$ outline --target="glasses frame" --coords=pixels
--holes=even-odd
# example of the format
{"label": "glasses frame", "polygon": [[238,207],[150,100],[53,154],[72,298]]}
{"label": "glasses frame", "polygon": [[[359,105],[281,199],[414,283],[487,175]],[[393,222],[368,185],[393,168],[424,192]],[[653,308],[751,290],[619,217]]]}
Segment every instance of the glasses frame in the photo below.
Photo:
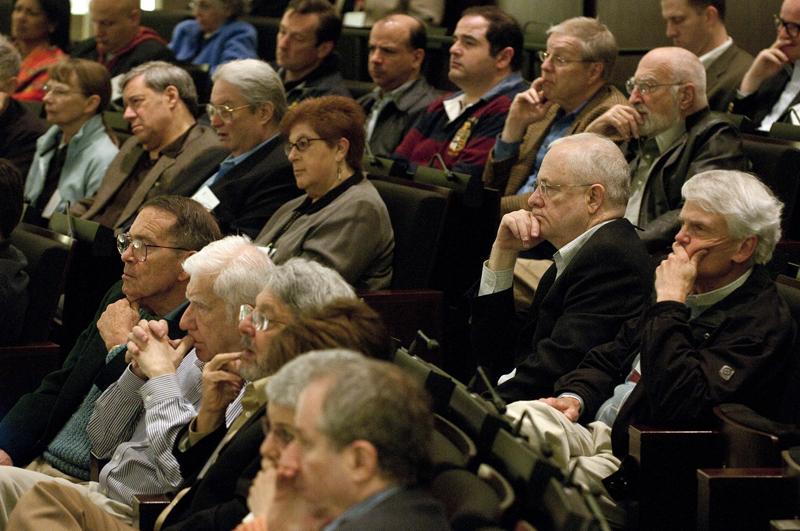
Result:
{"label": "glasses frame", "polygon": [[[144,243],[140,238],[131,238],[129,233],[119,233],[116,237],[116,244],[118,252],[122,256],[129,247],[132,247],[132,255],[138,262],[143,263],[147,260],[148,251],[148,247],[187,251],[192,251],[185,248]],[[142,252],[136,249],[144,249],[144,256],[140,258],[137,254]]]}
{"label": "glasses frame", "polygon": [[658,88],[670,86],[681,86],[687,83],[686,82],[664,83],[659,83],[655,84],[651,83],[638,82],[632,77],[625,82],[625,88],[628,95],[632,95],[634,90],[637,90],[641,96],[646,96],[653,93]]}
{"label": "glasses frame", "polygon": [[322,137],[314,138],[309,138],[301,137],[295,144],[286,139],[284,146],[285,155],[289,156],[293,148],[297,149],[298,153],[302,153],[308,150],[312,141],[327,141],[327,139]]}
{"label": "glasses frame", "polygon": [[239,310],[239,322],[240,322],[250,317],[253,327],[258,331],[267,331],[269,327],[270,321],[265,315],[249,304],[241,304]]}
{"label": "glasses frame", "polygon": [[224,123],[229,123],[234,119],[233,112],[246,108],[251,107],[251,105],[247,104],[231,108],[229,105],[216,105],[208,102],[205,106],[206,113],[208,114],[210,121],[214,116],[218,116]]}
{"label": "glasses frame", "polygon": [[583,59],[569,60],[564,58],[559,55],[555,54],[543,50],[537,51],[537,56],[542,64],[549,58],[555,66],[562,67],[572,63],[593,63],[598,61]]}
{"label": "glasses frame", "polygon": [[550,195],[551,191],[560,192],[564,188],[590,187],[597,183],[577,184],[550,184],[537,179],[537,182],[533,192],[539,191],[540,195],[545,199],[550,199]]}
{"label": "glasses frame", "polygon": [[776,30],[779,30],[782,26],[789,36],[793,39],[797,38],[800,33],[800,23],[792,22],[787,21],[783,19],[777,14],[773,14],[773,18]]}

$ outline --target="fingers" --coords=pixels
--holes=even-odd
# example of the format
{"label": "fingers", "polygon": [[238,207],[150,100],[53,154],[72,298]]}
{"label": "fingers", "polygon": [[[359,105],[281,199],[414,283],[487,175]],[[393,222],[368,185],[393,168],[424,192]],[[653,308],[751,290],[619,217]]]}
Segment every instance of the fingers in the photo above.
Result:
{"label": "fingers", "polygon": [[148,323],[150,331],[153,337],[157,339],[161,339],[168,336],[168,323],[162,319],[157,321],[149,321]]}
{"label": "fingers", "polygon": [[214,356],[211,361],[206,364],[206,369],[213,371],[224,370],[226,365],[233,361],[237,361],[241,359],[241,352],[234,352],[232,353],[221,353]]}
{"label": "fingers", "polygon": [[190,351],[194,344],[194,340],[191,336],[187,335],[176,344],[172,347],[176,349],[176,355],[182,358]]}
{"label": "fingers", "polygon": [[707,249],[702,249],[695,252],[691,258],[691,262],[694,266],[696,270],[700,263],[710,251]]}

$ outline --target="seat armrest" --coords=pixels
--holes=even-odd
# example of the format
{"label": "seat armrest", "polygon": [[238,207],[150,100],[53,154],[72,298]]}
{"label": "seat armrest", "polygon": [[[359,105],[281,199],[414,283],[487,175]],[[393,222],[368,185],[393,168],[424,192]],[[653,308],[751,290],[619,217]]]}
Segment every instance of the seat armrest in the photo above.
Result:
{"label": "seat armrest", "polygon": [[140,531],[152,531],[152,530],[159,515],[171,501],[174,495],[173,493],[164,493],[166,494],[147,495],[139,494],[134,496],[133,506],[134,514],[138,514]]}
{"label": "seat armrest", "polygon": [[795,426],[770,420],[760,415],[742,404],[723,404],[714,408],[714,414],[720,420],[724,454],[724,461],[727,466],[743,468],[752,467],[777,467],[782,465],[781,450],[800,444],[800,429]]}

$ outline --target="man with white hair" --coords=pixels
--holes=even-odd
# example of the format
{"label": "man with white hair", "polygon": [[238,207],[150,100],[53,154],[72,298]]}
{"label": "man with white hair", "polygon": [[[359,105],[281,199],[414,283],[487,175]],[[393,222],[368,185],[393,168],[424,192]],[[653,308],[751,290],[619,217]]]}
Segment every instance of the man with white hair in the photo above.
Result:
{"label": "man with white hair", "polygon": [[[137,494],[157,494],[177,489],[185,479],[171,450],[180,428],[193,418],[201,397],[201,373],[203,366],[219,353],[236,349],[239,342],[237,327],[239,306],[255,299],[273,267],[266,252],[242,236],[231,236],[210,244],[184,261],[183,268],[190,278],[185,292],[189,303],[180,321],[180,326],[188,335],[175,350],[139,349],[129,341],[128,350],[129,365],[116,382],[110,385],[97,400],[87,428],[93,451],[101,459],[110,460],[100,471],[99,483],[82,486],[59,480],[65,485],[83,491],[91,500],[122,520],[130,523],[134,520],[133,496]],[[17,491],[20,495],[40,481],[54,478],[32,471],[21,471],[12,477]],[[227,410],[228,423],[234,419],[240,410],[237,404]],[[166,321],[152,321],[166,337]],[[11,496],[3,497],[6,512],[10,512]],[[116,349],[112,349],[110,356],[116,355]]]}
{"label": "man with white hair", "polygon": [[602,479],[615,471],[628,452],[628,427],[633,423],[655,426],[710,427],[713,406],[726,402],[742,403],[763,414],[776,418],[776,398],[786,386],[795,327],[791,314],[765,268],[780,237],[781,203],[755,176],[737,171],[715,170],[693,176],[681,187],[685,202],[680,214],[681,227],[674,240],[672,253],[657,267],[655,279],[656,299],[641,316],[627,322],[614,340],[591,350],[578,368],[558,380],[553,398],[509,404],[508,413],[515,418],[529,417],[522,429],[534,444],[548,440],[557,464],[564,467],[581,463],[575,477],[586,485],[599,486]]}
{"label": "man with white hair", "polygon": [[648,52],[640,61],[634,76],[625,83],[629,94],[629,104],[615,106],[595,120],[586,130],[629,142],[627,147],[632,187],[625,217],[645,231],[640,234],[651,252],[666,252],[678,227],[677,219],[682,203],[681,186],[691,176],[709,169],[749,169],[749,164],[742,150],[741,139],[735,127],[724,118],[710,112],[706,95],[706,73],[697,56],[687,50],[676,47],[662,47]]}
{"label": "man with white hair", "polygon": [[[488,260],[485,264],[478,294],[472,302],[472,340],[477,359],[496,377],[516,366],[514,376],[498,388],[505,400],[518,400],[550,395],[557,379],[577,366],[592,347],[611,340],[624,322],[638,314],[650,297],[652,273],[649,258],[633,227],[623,216],[628,197],[628,168],[622,152],[613,142],[596,134],[578,133],[555,141],[543,160],[536,189],[528,199],[529,209],[513,212],[503,217]],[[554,263],[544,274],[523,323],[515,315],[512,295],[513,271],[520,252],[538,247],[546,241],[559,250],[553,257]]]}
{"label": "man with white hair", "polygon": [[301,193],[295,183],[294,174],[284,151],[278,124],[288,108],[283,85],[277,73],[265,62],[253,58],[226,62],[216,70],[212,78],[214,82],[206,111],[221,143],[231,154],[217,166],[202,165],[196,170],[187,172],[174,193],[191,196],[213,212],[224,234],[244,233],[254,239],[266,222],[278,208]]}

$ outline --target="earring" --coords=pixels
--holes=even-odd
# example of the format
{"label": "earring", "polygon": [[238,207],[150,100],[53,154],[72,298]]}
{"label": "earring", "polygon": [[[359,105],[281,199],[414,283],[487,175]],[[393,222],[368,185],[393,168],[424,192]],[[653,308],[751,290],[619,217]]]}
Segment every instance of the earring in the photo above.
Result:
{"label": "earring", "polygon": [[341,181],[342,179],[342,170],[341,166],[337,165],[337,181]]}

